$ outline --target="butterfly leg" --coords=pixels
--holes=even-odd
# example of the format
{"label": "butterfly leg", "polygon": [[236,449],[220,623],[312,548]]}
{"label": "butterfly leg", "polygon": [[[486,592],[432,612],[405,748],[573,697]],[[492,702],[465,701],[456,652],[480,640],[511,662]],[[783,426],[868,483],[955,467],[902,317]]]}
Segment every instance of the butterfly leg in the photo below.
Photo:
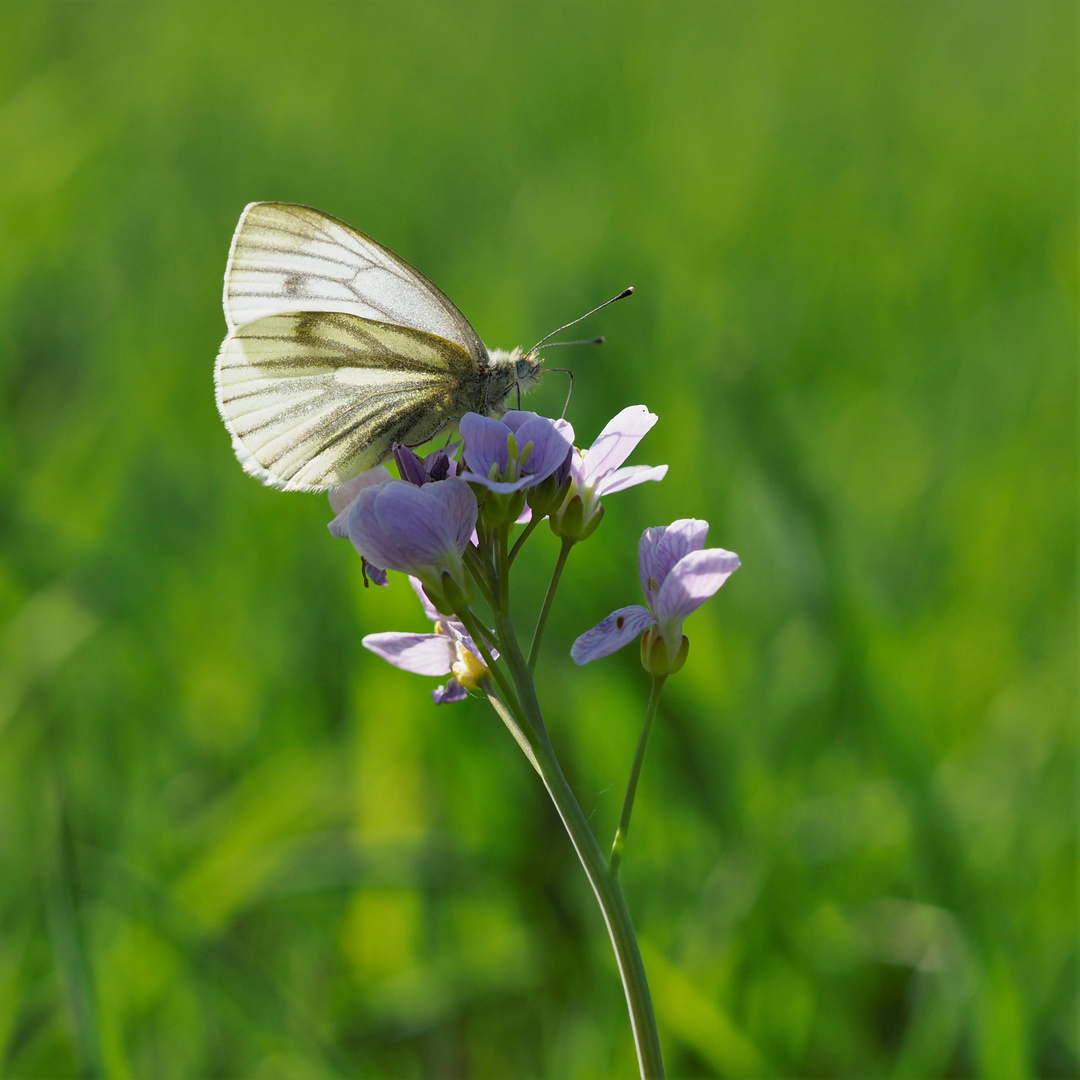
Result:
{"label": "butterfly leg", "polygon": [[[412,450],[417,447],[421,446],[435,438],[447,425],[448,421],[444,419],[435,430],[427,437],[415,444],[404,444],[408,449]],[[447,446],[451,438],[448,435]]]}

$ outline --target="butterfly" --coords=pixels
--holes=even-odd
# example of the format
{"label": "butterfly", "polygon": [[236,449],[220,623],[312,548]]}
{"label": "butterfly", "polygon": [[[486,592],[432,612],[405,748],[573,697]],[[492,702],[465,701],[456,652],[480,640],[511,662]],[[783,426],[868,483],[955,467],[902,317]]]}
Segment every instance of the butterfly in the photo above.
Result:
{"label": "butterfly", "polygon": [[489,350],[463,315],[442,291],[402,258],[340,220],[305,205],[255,201],[244,208],[234,234],[225,274],[223,303],[228,332],[217,357],[215,371],[216,403],[244,470],[278,489],[310,491],[328,489],[388,459],[395,443],[416,447],[469,411],[500,417],[511,394],[527,392],[539,378],[542,361],[536,349]]}

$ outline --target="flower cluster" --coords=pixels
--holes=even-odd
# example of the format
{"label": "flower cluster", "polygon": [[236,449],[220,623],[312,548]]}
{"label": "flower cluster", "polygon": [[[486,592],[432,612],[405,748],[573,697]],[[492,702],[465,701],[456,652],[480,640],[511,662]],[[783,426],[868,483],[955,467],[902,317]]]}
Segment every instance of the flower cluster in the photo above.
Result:
{"label": "flower cluster", "polygon": [[[399,477],[380,465],[331,491],[330,498],[336,516],[329,526],[335,536],[349,538],[363,559],[366,577],[376,584],[387,584],[387,570],[408,574],[435,632],[414,634],[392,632],[367,635],[362,644],[397,667],[422,675],[453,675],[432,694],[438,703],[462,700],[468,691],[490,687],[488,661],[498,657],[496,634],[475,632],[465,623],[476,619],[471,609],[479,591],[491,607],[506,590],[510,559],[494,538],[519,522],[530,532],[546,517],[565,549],[591,536],[602,521],[606,496],[666,475],[667,466],[623,465],[658,418],[643,406],[629,406],[613,418],[587,450],[576,449],[572,425],[524,411],[509,411],[499,420],[470,412],[459,421],[461,440],[422,458],[403,446],[393,449]],[[707,522],[687,519],[644,531],[639,549],[639,573],[647,604],[622,607],[577,639],[570,654],[579,665],[608,655],[642,634],[642,663],[656,677],[674,673],[684,664],[689,643],[681,631],[684,619],[716,592],[739,564],[738,556],[721,548],[704,548]]]}

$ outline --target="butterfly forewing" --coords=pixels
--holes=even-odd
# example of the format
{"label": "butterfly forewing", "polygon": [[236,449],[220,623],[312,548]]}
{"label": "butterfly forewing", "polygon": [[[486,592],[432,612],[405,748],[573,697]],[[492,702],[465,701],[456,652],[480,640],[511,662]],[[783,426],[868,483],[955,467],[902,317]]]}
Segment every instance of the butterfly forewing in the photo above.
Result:
{"label": "butterfly forewing", "polygon": [[267,316],[298,311],[343,311],[362,318],[418,330],[444,338],[463,349],[478,365],[486,362],[487,352],[470,324],[447,297],[421,273],[381,245],[341,221],[306,206],[282,203],[251,203],[245,208],[234,235],[225,279],[224,306],[230,330]]}
{"label": "butterfly forewing", "polygon": [[444,421],[482,406],[484,382],[474,358],[453,342],[423,330],[373,321],[345,312],[303,311],[271,315],[237,327],[227,337],[218,356],[216,371],[218,405],[245,469],[270,484],[290,490],[317,490],[332,486],[387,458],[394,442],[415,446],[431,437]]}

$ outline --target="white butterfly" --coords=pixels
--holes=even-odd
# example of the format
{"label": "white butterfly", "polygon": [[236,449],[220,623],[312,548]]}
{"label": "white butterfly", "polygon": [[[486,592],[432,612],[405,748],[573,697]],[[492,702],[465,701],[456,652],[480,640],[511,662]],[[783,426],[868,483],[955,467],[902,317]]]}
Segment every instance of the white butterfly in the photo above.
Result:
{"label": "white butterfly", "polygon": [[432,282],[392,252],[339,220],[300,204],[252,203],[243,210],[233,238],[224,281],[224,311],[229,330],[215,362],[216,402],[244,469],[267,484],[286,490],[324,490],[386,460],[394,443],[417,445],[432,437],[445,424],[471,411],[500,416],[511,392],[528,390],[539,376],[541,361],[535,352],[488,350],[460,311]]}

